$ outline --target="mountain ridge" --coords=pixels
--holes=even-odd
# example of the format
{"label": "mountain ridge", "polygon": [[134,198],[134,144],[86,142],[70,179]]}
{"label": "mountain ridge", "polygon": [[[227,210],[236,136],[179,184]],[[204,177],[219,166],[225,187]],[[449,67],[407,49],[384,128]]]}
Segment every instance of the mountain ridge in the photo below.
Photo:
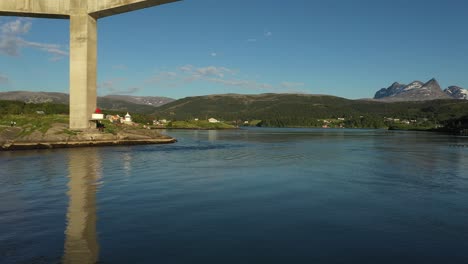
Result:
{"label": "mountain ridge", "polygon": [[[117,95],[107,95],[105,96],[98,96],[97,100],[98,104],[98,107],[110,110],[123,110],[143,112],[153,112],[155,108],[176,100],[168,97],[148,96],[139,96]],[[6,92],[0,92],[0,100],[15,101],[21,101],[25,103],[46,103],[69,104],[69,94],[57,92],[47,92],[39,91],[41,92],[23,91],[10,91]]]}
{"label": "mountain ridge", "polygon": [[440,85],[436,79],[432,77],[432,79],[425,83],[418,81],[414,81],[407,85],[396,82],[387,88],[383,88],[376,92],[373,99],[384,101],[421,101],[441,99],[468,99],[468,90],[462,88],[457,86],[450,86],[444,90],[442,90]]}

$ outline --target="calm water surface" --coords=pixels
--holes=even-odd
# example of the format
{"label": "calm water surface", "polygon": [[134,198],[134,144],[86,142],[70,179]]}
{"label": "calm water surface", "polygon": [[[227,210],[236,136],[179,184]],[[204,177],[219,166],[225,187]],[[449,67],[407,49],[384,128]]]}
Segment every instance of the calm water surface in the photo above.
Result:
{"label": "calm water surface", "polygon": [[71,149],[0,153],[0,263],[305,263],[468,263],[468,138],[422,133],[369,130],[267,129],[251,129],[235,131],[164,131],[180,140],[174,145]]}

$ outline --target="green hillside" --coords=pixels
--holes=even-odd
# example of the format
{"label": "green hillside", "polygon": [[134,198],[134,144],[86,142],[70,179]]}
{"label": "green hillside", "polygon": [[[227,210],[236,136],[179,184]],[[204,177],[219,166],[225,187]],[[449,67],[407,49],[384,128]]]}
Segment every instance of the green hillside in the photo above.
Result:
{"label": "green hillside", "polygon": [[[441,100],[410,102],[401,102],[387,103],[369,100],[351,100],[332,96],[318,95],[282,94],[240,95],[234,94],[214,95],[183,98],[155,109],[150,106],[132,104],[127,102],[120,105],[113,102],[100,101],[98,106],[104,109],[120,109],[118,110],[106,110],[105,114],[121,114],[127,111],[131,113],[135,121],[139,123],[151,123],[155,119],[165,119],[173,121],[184,121],[197,119],[204,120],[212,117],[225,122],[231,122],[236,125],[243,125],[247,120],[249,125],[280,127],[321,127],[325,125],[329,127],[364,128],[427,129],[437,128],[444,126],[458,128],[461,120],[465,120],[468,115],[468,100]],[[22,102],[8,101],[0,101],[0,114],[36,114],[36,111],[42,111],[48,114],[68,114],[68,106],[54,103],[28,104]]]}
{"label": "green hillside", "polygon": [[239,95],[233,93],[226,95],[216,95],[189,97],[175,101],[157,108],[155,115],[162,118],[181,120],[190,120],[196,118],[204,119],[212,117],[227,121],[262,120],[261,126],[321,126],[323,123],[322,119],[330,119],[345,118],[343,124],[347,127],[385,127],[389,126],[384,121],[384,117],[413,120],[425,119],[432,124],[438,123],[468,115],[468,100],[440,100],[413,102],[401,102],[389,103],[361,100],[351,100],[332,96],[320,95],[285,94]]}
{"label": "green hillside", "polygon": [[99,97],[97,100],[97,104],[99,108],[120,111],[124,111],[140,113],[150,113],[154,112],[155,108],[154,106],[139,104],[134,103],[126,101],[113,99],[114,98]]}

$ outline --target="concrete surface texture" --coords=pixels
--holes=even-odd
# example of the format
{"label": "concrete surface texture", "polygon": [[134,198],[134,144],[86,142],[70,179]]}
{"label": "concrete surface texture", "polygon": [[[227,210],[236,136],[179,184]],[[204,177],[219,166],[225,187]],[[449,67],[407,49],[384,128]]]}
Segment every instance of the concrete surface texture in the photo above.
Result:
{"label": "concrete surface texture", "polygon": [[89,128],[90,124],[89,119],[96,108],[97,96],[97,23],[97,19],[104,17],[137,10],[154,6],[178,1],[180,0],[0,0],[0,16],[18,16],[47,18],[70,19],[70,123],[69,125],[71,129],[84,129]]}

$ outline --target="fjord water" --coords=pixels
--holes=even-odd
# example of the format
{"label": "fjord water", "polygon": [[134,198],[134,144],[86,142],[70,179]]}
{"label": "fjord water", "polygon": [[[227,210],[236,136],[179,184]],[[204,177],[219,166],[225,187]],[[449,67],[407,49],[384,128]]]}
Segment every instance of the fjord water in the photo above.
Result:
{"label": "fjord water", "polygon": [[232,131],[163,131],[179,140],[177,144],[165,145],[26,151],[0,153],[0,263],[290,263],[467,263],[468,256],[468,138],[426,133],[370,130],[272,129],[248,129]]}

